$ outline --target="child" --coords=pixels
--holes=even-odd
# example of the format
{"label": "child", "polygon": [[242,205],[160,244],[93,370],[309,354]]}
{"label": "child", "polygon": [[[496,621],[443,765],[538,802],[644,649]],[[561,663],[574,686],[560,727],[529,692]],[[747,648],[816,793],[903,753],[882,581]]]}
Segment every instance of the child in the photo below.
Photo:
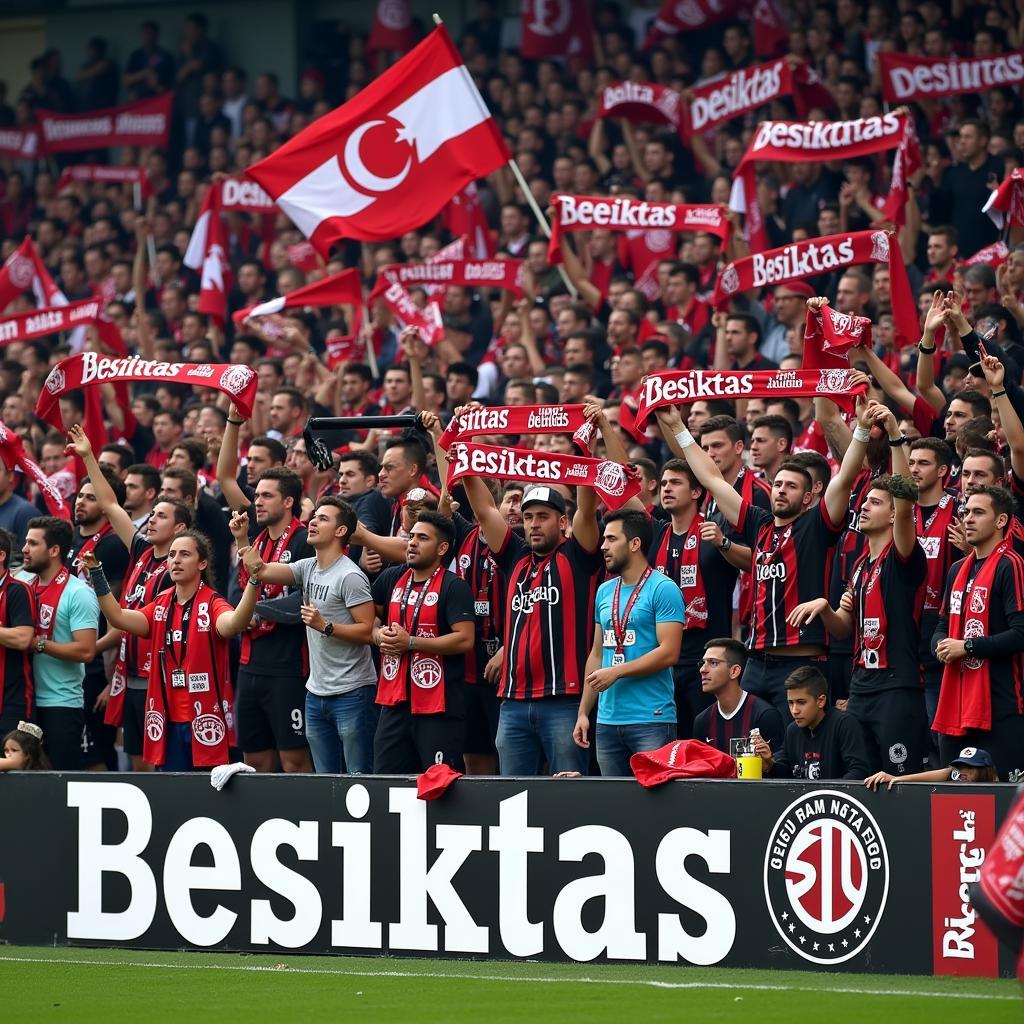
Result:
{"label": "child", "polygon": [[890,790],[895,783],[912,782],[942,782],[957,781],[969,783],[977,783],[998,782],[998,776],[992,759],[988,751],[968,746],[946,768],[899,776],[894,776],[883,771],[877,773],[865,779],[865,786],[873,790],[887,783]]}
{"label": "child", "polygon": [[0,771],[21,770],[49,770],[51,765],[42,747],[43,730],[37,725],[19,720],[17,728],[8,733],[3,740],[3,755],[0,759]]}

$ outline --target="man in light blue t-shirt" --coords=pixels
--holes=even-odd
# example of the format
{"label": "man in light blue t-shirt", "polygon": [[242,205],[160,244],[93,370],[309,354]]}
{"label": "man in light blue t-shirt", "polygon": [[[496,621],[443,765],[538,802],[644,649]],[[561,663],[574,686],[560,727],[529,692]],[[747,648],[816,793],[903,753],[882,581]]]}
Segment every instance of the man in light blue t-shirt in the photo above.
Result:
{"label": "man in light blue t-shirt", "polygon": [[679,587],[665,575],[651,570],[647,558],[653,535],[651,523],[644,511],[625,509],[611,513],[604,519],[604,538],[601,546],[610,578],[598,588],[595,604],[595,635],[588,662],[574,739],[580,747],[589,747],[590,715],[597,702],[597,757],[602,776],[630,776],[629,758],[634,753],[656,749],[676,738],[673,667],[678,660],[685,619],[684,603]]}
{"label": "man in light blue t-shirt", "polygon": [[43,516],[30,519],[23,549],[23,579],[32,574],[37,606],[32,670],[35,689],[35,719],[43,730],[43,745],[54,768],[67,771],[81,769],[84,716],[84,690],[85,666],[95,655],[99,616],[98,603],[92,588],[67,568],[66,560],[72,546],[73,530],[70,522],[54,517]]}

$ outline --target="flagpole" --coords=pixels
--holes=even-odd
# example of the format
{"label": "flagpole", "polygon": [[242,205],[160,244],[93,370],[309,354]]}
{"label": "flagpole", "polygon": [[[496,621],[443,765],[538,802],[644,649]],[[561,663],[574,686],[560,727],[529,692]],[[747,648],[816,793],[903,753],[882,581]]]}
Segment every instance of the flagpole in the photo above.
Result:
{"label": "flagpole", "polygon": [[361,331],[363,334],[368,365],[375,380],[379,377],[379,368],[376,359],[373,342],[372,329],[367,306],[364,303],[361,308]]}
{"label": "flagpole", "polygon": [[[540,208],[528,185],[525,178],[514,158],[509,158],[508,165],[528,204],[546,238],[550,240],[552,233],[550,225]],[[563,266],[559,263],[556,267],[562,280],[573,299],[578,298],[578,292],[570,280]],[[435,12],[432,17],[436,26],[440,27],[443,23],[441,16]]]}

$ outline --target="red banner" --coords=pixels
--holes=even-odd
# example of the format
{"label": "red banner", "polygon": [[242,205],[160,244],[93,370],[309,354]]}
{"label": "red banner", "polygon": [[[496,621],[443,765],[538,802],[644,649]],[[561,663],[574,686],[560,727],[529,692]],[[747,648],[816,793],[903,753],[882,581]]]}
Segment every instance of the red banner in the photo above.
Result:
{"label": "red banner", "polygon": [[663,0],[662,5],[656,17],[651,23],[643,45],[643,49],[649,49],[665,38],[675,35],[680,32],[693,32],[702,30],[733,17],[740,6],[740,0]]}
{"label": "red banner", "polygon": [[472,288],[491,287],[509,291],[517,298],[523,297],[523,260],[496,259],[492,260],[434,260],[422,263],[386,265],[380,271],[370,298],[376,298],[395,282],[401,283],[406,288],[418,285],[431,286],[457,285]]}
{"label": "red banner", "polygon": [[58,180],[54,190],[58,192],[76,182],[93,182],[140,185],[143,199],[152,194],[148,176],[142,168],[133,166],[111,166],[99,164],[79,164],[65,169]]}
{"label": "red banner", "polygon": [[640,491],[638,470],[612,461],[579,456],[561,455],[529,450],[457,442],[452,445],[447,479],[449,487],[465,476],[475,476],[547,485],[592,486],[610,509],[620,508]]}
{"label": "red banner", "polygon": [[36,416],[60,430],[64,429],[59,408],[59,399],[64,395],[90,385],[123,381],[170,382],[218,390],[227,395],[246,419],[250,418],[259,377],[250,367],[240,364],[204,364],[172,363],[143,359],[137,356],[125,357],[109,357],[88,351],[64,359],[52,368],[44,383],[35,411]]}
{"label": "red banner", "polygon": [[379,299],[385,303],[402,326],[416,327],[423,341],[432,348],[443,337],[444,329],[440,307],[437,302],[430,302],[422,309],[416,305],[406,288],[396,280],[374,297]]}
{"label": "red banner", "polygon": [[562,433],[571,434],[575,443],[588,453],[595,431],[594,425],[583,416],[583,404],[569,405],[522,406],[516,407],[466,407],[454,416],[442,435],[440,443],[446,450],[454,442],[471,437],[496,434],[509,435]]}
{"label": "red banner", "polygon": [[658,230],[670,232],[707,232],[717,235],[724,243],[732,229],[724,214],[724,208],[715,204],[677,204],[648,202],[625,197],[593,197],[557,194],[550,199],[554,216],[547,260],[553,264],[562,263],[561,238],[563,232],[589,230],[599,228],[615,232]]}
{"label": "red banner", "polygon": [[522,0],[522,36],[520,50],[521,55],[526,58],[573,57],[589,63],[594,59],[593,28],[590,0]]}
{"label": "red banner", "polygon": [[867,384],[854,385],[849,369],[821,370],[718,371],[685,370],[665,371],[645,376],[641,386],[636,421],[637,428],[643,428],[656,409],[718,398],[741,400],[754,398],[795,397],[827,397],[847,411],[853,411],[856,395],[865,393]]}
{"label": "red banner", "polygon": [[962,262],[961,266],[970,266],[982,263],[997,267],[1006,262],[1010,251],[1003,241],[997,241],[979,251]]}
{"label": "red banner", "polygon": [[103,302],[98,299],[87,299],[66,305],[34,310],[0,318],[0,346],[40,337],[86,325],[98,323],[103,313]]}
{"label": "red banner", "polygon": [[166,148],[169,136],[173,93],[167,93],[120,107],[103,109],[81,114],[65,114],[51,111],[37,110],[41,150],[46,153],[70,152],[103,149],[118,146],[156,146]]}
{"label": "red banner", "polygon": [[994,936],[978,916],[968,897],[968,886],[979,880],[982,865],[995,840],[995,797],[990,794],[969,793],[970,787],[955,787],[963,791],[956,794],[933,794],[931,798],[932,848],[933,970],[935,974],[998,978],[998,945]]}
{"label": "red banner", "polygon": [[878,57],[884,100],[889,103],[898,104],[919,100],[930,100],[965,93],[985,93],[997,86],[1017,87],[1024,81],[1024,50],[975,58],[945,57],[935,58],[880,51]]}
{"label": "red banner", "polygon": [[621,118],[637,123],[667,124],[678,130],[682,114],[679,93],[670,87],[648,82],[618,81],[607,85],[601,95],[599,116]]}
{"label": "red banner", "polygon": [[16,466],[20,467],[23,473],[36,484],[50,514],[71,521],[71,510],[57,486],[28,455],[25,450],[22,438],[0,420],[0,455],[9,472]]}
{"label": "red banner", "polygon": [[842,355],[851,348],[872,344],[872,325],[869,318],[837,311],[831,305],[825,304],[816,312],[807,307],[804,339],[805,345],[810,341],[821,346],[821,350],[837,355]]}
{"label": "red banner", "polygon": [[273,200],[259,184],[242,176],[224,178],[221,182],[221,208],[223,212],[233,211],[268,214],[276,212],[278,208]]}
{"label": "red banner", "polygon": [[37,157],[39,150],[39,139],[37,130],[33,128],[0,128],[0,157],[31,160]]}

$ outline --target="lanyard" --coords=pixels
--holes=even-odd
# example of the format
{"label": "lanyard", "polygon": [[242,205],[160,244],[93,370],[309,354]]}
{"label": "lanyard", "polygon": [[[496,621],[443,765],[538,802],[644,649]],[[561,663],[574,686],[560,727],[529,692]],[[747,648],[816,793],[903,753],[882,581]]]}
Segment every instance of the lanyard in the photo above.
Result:
{"label": "lanyard", "polygon": [[626,630],[630,614],[643,587],[653,570],[648,565],[629,598],[621,622],[619,616],[619,606],[622,583],[621,575],[616,582],[611,612],[611,621],[613,634],[616,642],[616,654],[623,655]]}
{"label": "lanyard", "polygon": [[[417,635],[418,622],[426,597],[439,573],[443,571],[443,567],[438,566],[419,592],[417,601],[413,607],[411,623],[407,631],[411,637]],[[399,615],[403,616],[403,611],[409,607],[409,600],[414,580],[413,570],[409,570],[409,576],[404,589]],[[404,616],[407,621],[409,616]]]}
{"label": "lanyard", "polygon": [[169,662],[173,668],[180,668],[184,665],[187,654],[188,629],[193,605],[196,596],[194,593],[182,608],[180,626],[181,638],[179,655],[175,655],[173,641],[173,608],[179,606],[176,597],[172,599],[171,612],[168,616],[168,623],[165,629],[164,649]]}
{"label": "lanyard", "polygon": [[[793,528],[793,523],[790,523],[781,534],[774,538],[776,542],[770,550],[761,549],[762,561],[764,565],[773,564],[777,559],[781,553],[783,547],[790,538]],[[784,528],[772,526],[772,531],[773,535]]]}

